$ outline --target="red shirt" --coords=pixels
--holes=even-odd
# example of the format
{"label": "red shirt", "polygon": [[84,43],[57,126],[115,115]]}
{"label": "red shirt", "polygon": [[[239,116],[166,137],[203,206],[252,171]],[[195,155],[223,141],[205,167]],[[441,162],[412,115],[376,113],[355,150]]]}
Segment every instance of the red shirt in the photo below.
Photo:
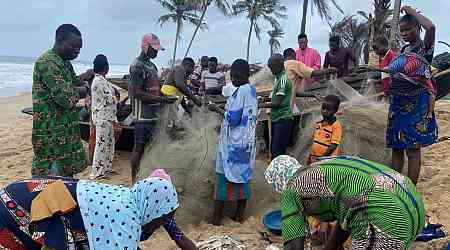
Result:
{"label": "red shirt", "polygon": [[[389,49],[385,56],[379,60],[379,68],[382,69],[387,68],[393,59],[395,59],[397,55],[396,54],[395,52],[390,49]],[[390,84],[390,79],[389,74],[383,73],[382,74],[382,88],[385,94],[388,92]]]}

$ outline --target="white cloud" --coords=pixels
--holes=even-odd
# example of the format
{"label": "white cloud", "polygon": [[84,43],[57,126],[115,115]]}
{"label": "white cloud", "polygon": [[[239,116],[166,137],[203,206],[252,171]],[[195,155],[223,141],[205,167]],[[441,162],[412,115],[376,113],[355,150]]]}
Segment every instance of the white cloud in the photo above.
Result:
{"label": "white cloud", "polygon": [[[140,40],[143,34],[147,32],[157,33],[167,50],[159,55],[157,63],[164,64],[171,58],[174,43],[175,31],[175,25],[169,23],[162,28],[155,22],[165,12],[155,0],[134,0],[130,1],[118,0],[80,0],[76,1],[66,0],[42,0],[38,1],[18,0],[1,0],[0,7],[4,11],[0,17],[0,27],[2,27],[2,37],[0,49],[0,54],[24,56],[36,56],[52,46],[55,29],[59,24],[69,22],[78,26],[83,33],[84,43],[80,58],[84,60],[89,60],[99,53],[104,53],[114,62],[130,63],[138,53]],[[221,61],[230,62],[237,58],[245,58],[248,29],[248,20],[243,16],[229,19],[224,17],[212,8],[207,15],[207,20],[210,30],[199,33],[193,46],[191,56],[197,58],[205,54],[218,56]],[[429,1],[410,0],[403,3],[415,6],[436,23],[437,27],[437,40],[450,41],[450,31],[447,27],[450,20],[445,10],[450,10],[450,0],[435,0],[431,5]],[[281,42],[283,48],[297,46],[296,39],[299,31],[302,0],[283,0],[284,4],[288,7],[288,18],[280,21],[287,35]],[[310,42],[310,46],[318,49],[323,56],[328,49],[327,40],[329,27],[317,14],[312,17],[308,11],[307,31]],[[269,56],[268,37],[266,32],[270,27],[263,25],[260,42],[253,35],[251,45],[251,62],[265,62]],[[358,10],[373,11],[372,1],[366,0],[337,0],[347,14],[353,14]],[[191,35],[193,31],[193,27],[186,25],[182,35],[181,43],[177,53],[179,58],[184,55]],[[449,49],[443,45],[436,44],[437,54]],[[338,12],[334,10],[332,16],[335,21],[344,17]]]}

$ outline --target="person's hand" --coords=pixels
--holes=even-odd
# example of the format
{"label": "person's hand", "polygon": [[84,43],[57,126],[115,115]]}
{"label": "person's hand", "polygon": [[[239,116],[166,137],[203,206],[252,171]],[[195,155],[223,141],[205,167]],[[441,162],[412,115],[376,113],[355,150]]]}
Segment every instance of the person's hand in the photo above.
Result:
{"label": "person's hand", "polygon": [[318,230],[318,235],[320,239],[323,243],[326,243],[328,240],[332,227],[329,222],[320,222],[319,231]]}
{"label": "person's hand", "polygon": [[211,111],[215,112],[219,110],[217,105],[215,104],[210,102],[210,103],[207,104],[207,108]]}
{"label": "person's hand", "polygon": [[415,9],[410,6],[402,6],[401,8],[401,12],[405,13],[406,14],[412,15],[417,14],[417,13],[416,9]]}
{"label": "person's hand", "polygon": [[203,106],[202,105],[202,102],[199,100],[201,99],[195,98],[194,97],[192,101],[199,107]]}
{"label": "person's hand", "polygon": [[95,75],[95,73],[93,69],[89,69],[84,73],[83,73],[79,76],[80,80],[84,81],[88,81],[94,77]]}
{"label": "person's hand", "polygon": [[312,97],[319,101],[323,98],[323,96],[319,94],[314,93],[313,92]]}
{"label": "person's hand", "polygon": [[334,67],[329,67],[331,68],[326,69],[326,73],[332,75],[336,74],[338,73],[338,69]]}
{"label": "person's hand", "polygon": [[171,96],[167,96],[162,99],[164,103],[169,103],[167,104],[174,103],[178,100],[178,98]]}

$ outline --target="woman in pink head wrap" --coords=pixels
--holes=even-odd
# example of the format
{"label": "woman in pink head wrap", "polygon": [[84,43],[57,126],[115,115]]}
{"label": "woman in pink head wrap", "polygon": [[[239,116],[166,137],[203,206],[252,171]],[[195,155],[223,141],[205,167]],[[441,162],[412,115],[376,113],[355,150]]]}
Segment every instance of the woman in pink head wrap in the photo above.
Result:
{"label": "woman in pink head wrap", "polygon": [[164,169],[158,169],[154,170],[150,176],[151,177],[159,177],[164,179],[170,182],[171,183],[172,183],[170,175],[167,174]]}

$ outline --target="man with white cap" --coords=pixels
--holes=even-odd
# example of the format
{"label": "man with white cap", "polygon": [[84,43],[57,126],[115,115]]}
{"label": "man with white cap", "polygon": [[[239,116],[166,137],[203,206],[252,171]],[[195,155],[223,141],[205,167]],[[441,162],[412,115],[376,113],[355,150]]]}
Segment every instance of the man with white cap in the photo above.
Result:
{"label": "man with white cap", "polygon": [[132,183],[136,182],[136,177],[139,170],[139,164],[146,144],[151,142],[156,124],[161,103],[173,102],[174,100],[160,95],[159,87],[158,70],[156,66],[150,59],[157,58],[158,52],[164,50],[157,36],[152,33],[148,33],[143,36],[141,46],[141,53],[133,62],[130,67],[131,83],[130,81],[129,92],[132,108],[133,115],[135,122],[135,143],[131,158]]}

